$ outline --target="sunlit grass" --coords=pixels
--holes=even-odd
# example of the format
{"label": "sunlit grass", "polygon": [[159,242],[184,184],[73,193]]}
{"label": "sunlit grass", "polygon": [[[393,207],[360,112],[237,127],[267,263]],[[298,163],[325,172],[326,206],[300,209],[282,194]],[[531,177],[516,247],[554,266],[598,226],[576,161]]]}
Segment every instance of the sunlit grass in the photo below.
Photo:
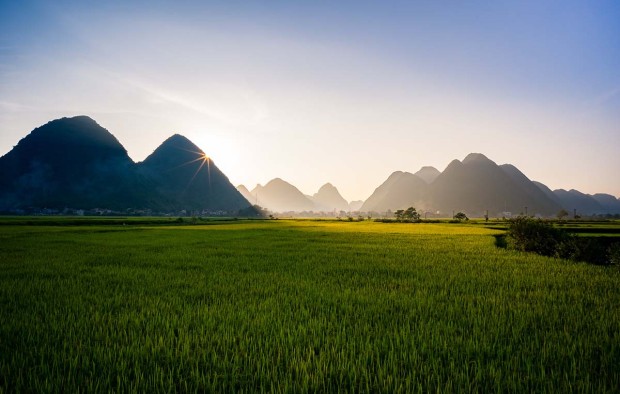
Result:
{"label": "sunlit grass", "polygon": [[620,386],[620,275],[617,269],[573,263],[495,248],[493,230],[459,224],[388,224],[367,222],[293,221],[278,220],[196,226],[154,227],[116,226],[52,227],[0,226],[0,388],[12,391],[194,391],[370,391],[374,392],[481,391],[583,391],[612,392]]}

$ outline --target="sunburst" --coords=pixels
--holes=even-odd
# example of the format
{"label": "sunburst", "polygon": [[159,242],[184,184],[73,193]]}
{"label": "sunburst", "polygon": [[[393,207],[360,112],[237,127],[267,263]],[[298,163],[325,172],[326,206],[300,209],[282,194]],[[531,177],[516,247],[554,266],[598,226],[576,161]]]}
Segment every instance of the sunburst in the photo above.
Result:
{"label": "sunburst", "polygon": [[181,164],[173,168],[174,169],[182,167],[198,162],[200,163],[193,175],[188,183],[188,187],[193,182],[195,178],[206,164],[209,186],[210,187],[211,178],[210,173],[210,163],[211,159],[203,152],[199,152],[180,148],[179,149],[198,155],[195,159],[189,161]]}

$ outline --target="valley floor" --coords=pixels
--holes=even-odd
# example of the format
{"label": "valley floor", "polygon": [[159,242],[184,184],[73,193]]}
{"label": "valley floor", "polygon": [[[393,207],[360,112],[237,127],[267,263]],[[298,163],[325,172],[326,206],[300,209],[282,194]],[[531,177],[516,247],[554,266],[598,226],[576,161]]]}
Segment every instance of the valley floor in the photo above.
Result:
{"label": "valley floor", "polygon": [[0,391],[72,392],[77,391],[278,391],[451,392],[457,391],[614,392],[620,385],[620,269],[570,262],[496,248],[494,236],[503,231],[476,225],[273,220],[265,221],[214,222],[209,225],[158,226],[146,223],[73,225],[0,224]]}

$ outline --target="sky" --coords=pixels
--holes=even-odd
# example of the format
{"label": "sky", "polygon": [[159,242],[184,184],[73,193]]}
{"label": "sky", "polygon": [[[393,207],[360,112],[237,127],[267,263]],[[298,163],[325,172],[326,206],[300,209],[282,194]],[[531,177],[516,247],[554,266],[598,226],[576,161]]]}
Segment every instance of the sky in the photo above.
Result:
{"label": "sky", "polygon": [[481,152],[498,164],[511,163],[532,179],[552,187],[620,195],[620,2],[614,1],[337,1],[62,1],[0,0],[0,156],[5,154],[33,129],[57,118],[87,114],[117,137],[134,161],[143,161],[159,144],[174,133],[183,134],[201,148],[235,185],[243,184],[251,189],[278,176],[311,195],[327,182],[333,183],[347,200],[364,200],[395,170],[414,172],[427,164],[443,171],[452,159],[462,159],[470,152]]}

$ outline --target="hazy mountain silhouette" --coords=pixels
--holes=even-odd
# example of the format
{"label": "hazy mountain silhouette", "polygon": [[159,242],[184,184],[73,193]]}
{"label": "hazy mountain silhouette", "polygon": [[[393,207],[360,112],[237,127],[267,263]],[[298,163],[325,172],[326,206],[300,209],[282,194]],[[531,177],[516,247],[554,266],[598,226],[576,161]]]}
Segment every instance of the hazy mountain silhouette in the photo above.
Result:
{"label": "hazy mountain silhouette", "polygon": [[558,189],[553,191],[560,201],[561,205],[571,214],[575,208],[578,215],[585,215],[607,213],[606,211],[596,199],[589,195],[585,194],[573,189],[567,191],[563,189]]}
{"label": "hazy mountain silhouette", "polygon": [[585,215],[607,213],[620,213],[620,200],[611,195],[600,193],[592,195],[582,193],[576,190],[567,191],[562,189],[552,191],[545,185],[539,182],[532,182],[538,187],[548,196],[558,203],[563,209],[567,210],[571,215],[576,208],[579,215]]}
{"label": "hazy mountain silhouette", "polygon": [[329,183],[322,186],[317,193],[311,196],[303,194],[299,189],[284,180],[277,178],[268,183],[264,186],[258,185],[250,192],[244,185],[240,185],[236,188],[244,197],[254,204],[258,201],[259,205],[274,212],[300,212],[304,211],[329,212],[344,210],[349,211],[349,205],[334,186]]}
{"label": "hazy mountain silhouette", "polygon": [[265,186],[258,185],[251,191],[251,195],[257,199],[259,206],[263,207],[275,212],[286,212],[293,211],[297,212],[314,210],[316,205],[294,186],[287,182],[279,178],[275,178],[267,183]]}
{"label": "hazy mountain silhouette", "polygon": [[349,203],[349,211],[353,212],[360,211],[362,206],[363,206],[364,202],[363,200],[354,200]]}
{"label": "hazy mountain silhouette", "polygon": [[348,204],[333,185],[325,184],[314,196],[306,196],[291,184],[276,178],[263,187],[259,185],[250,193],[242,184],[236,189],[213,162],[192,142],[180,135],[170,137],[142,162],[137,164],[130,159],[125,149],[114,136],[88,116],[79,116],[54,120],[34,130],[20,141],[10,152],[0,158],[0,211],[24,208],[104,208],[118,210],[129,208],[148,208],[158,211],[191,210],[218,210],[232,212],[257,204],[276,212],[301,211],[384,211],[401,209],[413,206],[421,211],[430,210],[449,215],[453,211],[462,211],[472,216],[483,215],[487,209],[492,217],[508,210],[514,214],[524,212],[554,217],[562,207],[571,213],[575,208],[580,215],[620,213],[620,199],[607,194],[588,195],[575,190],[551,190],[542,183],[530,181],[522,172],[510,164],[498,165],[480,153],[469,154],[462,162],[454,159],[442,173],[432,167],[424,167],[414,174],[396,170],[365,202],[355,201]]}
{"label": "hazy mountain silhouette", "polygon": [[160,209],[187,209],[198,210],[202,209],[217,210],[236,210],[250,206],[249,202],[243,197],[206,154],[185,137],[175,134],[162,143],[157,149],[142,162],[138,164],[138,172],[152,183],[155,194],[160,200],[151,199],[150,203]]}
{"label": "hazy mountain silhouette", "polygon": [[502,168],[482,154],[472,152],[461,162],[453,160],[431,185],[431,190],[429,202],[433,209],[446,213],[453,211],[463,211],[471,215],[482,216],[487,209],[490,215],[497,215],[505,211],[513,213],[524,213],[526,206],[529,214],[551,215],[556,213],[559,207],[542,193],[538,194],[533,188],[530,180],[512,166]]}
{"label": "hazy mountain silhouette", "polygon": [[536,181],[532,181],[532,183],[540,189],[547,197],[561,206],[562,206],[561,201],[555,193],[548,187],[542,183]]}
{"label": "hazy mountain silhouette", "polygon": [[101,208],[120,210],[131,208],[149,208],[157,210],[194,209],[219,209],[229,211],[250,206],[211,161],[198,172],[202,160],[196,160],[203,152],[185,138],[177,135],[170,138],[142,163],[136,165],[129,157],[125,149],[115,137],[89,117],[78,116],[55,120],[35,129],[4,156],[0,158],[0,210],[23,208],[80,208],[84,209]]}
{"label": "hazy mountain silhouette", "polygon": [[39,207],[57,208],[72,207],[89,208],[102,207],[119,209],[141,204],[145,189],[132,170],[134,164],[123,147],[115,137],[89,117],[78,116],[55,120],[37,128],[24,138],[8,153],[0,159],[0,208]]}
{"label": "hazy mountain silhouette", "polygon": [[256,202],[255,196],[253,196],[249,190],[243,185],[241,184],[236,187],[236,188],[247,201],[251,204],[255,204]]}
{"label": "hazy mountain silhouette", "polygon": [[391,210],[404,209],[410,206],[418,207],[418,209],[426,207],[426,198],[428,191],[428,185],[424,180],[417,176],[408,172],[396,171],[390,175],[386,181],[376,189],[373,193],[364,203],[360,209],[367,212],[375,211],[380,212]]}
{"label": "hazy mountain silhouette", "polygon": [[480,153],[471,153],[462,162],[454,159],[442,173],[432,167],[424,167],[415,174],[398,171],[393,173],[382,185],[377,188],[361,207],[361,211],[380,211],[402,209],[413,206],[422,211],[438,211],[445,215],[450,215],[452,211],[462,211],[471,215],[481,216],[488,210],[490,215],[497,215],[505,211],[516,213],[524,212],[526,206],[529,214],[538,214],[549,215],[554,214],[561,209],[559,203],[547,195],[514,166],[508,164],[499,166]]}
{"label": "hazy mountain silhouette", "polygon": [[349,204],[340,194],[336,187],[329,183],[326,183],[312,197],[312,200],[315,204],[315,210],[322,211],[327,211],[327,212],[335,210],[339,212],[341,210],[345,211],[349,211]]}
{"label": "hazy mountain silhouette", "polygon": [[599,203],[599,204],[603,209],[605,213],[609,213],[616,214],[620,213],[620,199],[608,194],[598,193],[591,196]]}
{"label": "hazy mountain silhouette", "polygon": [[538,186],[513,165],[509,164],[504,164],[499,166],[502,170],[508,174],[518,186],[528,194],[537,204],[529,207],[534,208],[541,212],[545,212],[546,214],[557,213],[562,207],[557,198],[548,195]]}
{"label": "hazy mountain silhouette", "polygon": [[435,168],[431,166],[424,166],[418,171],[413,175],[415,175],[423,180],[428,184],[432,183],[441,173],[440,171]]}

